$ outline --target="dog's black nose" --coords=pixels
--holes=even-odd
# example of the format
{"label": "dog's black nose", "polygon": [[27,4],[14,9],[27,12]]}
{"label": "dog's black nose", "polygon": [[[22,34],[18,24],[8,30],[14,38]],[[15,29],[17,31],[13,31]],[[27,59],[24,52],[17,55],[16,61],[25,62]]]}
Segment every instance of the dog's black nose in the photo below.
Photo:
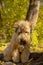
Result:
{"label": "dog's black nose", "polygon": [[26,41],[22,38],[20,41],[21,46],[22,45],[25,45],[26,43]]}
{"label": "dog's black nose", "polygon": [[19,52],[20,55],[22,52]]}

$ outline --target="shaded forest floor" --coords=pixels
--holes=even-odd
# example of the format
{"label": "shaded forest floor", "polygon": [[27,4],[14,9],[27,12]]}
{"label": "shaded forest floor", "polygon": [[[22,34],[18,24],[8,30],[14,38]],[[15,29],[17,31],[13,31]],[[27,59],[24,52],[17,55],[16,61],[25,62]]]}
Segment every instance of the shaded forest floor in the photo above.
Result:
{"label": "shaded forest floor", "polygon": [[[30,51],[33,52],[43,52],[43,48],[35,47],[36,48],[30,47]],[[9,44],[10,43],[6,43],[6,44],[0,47],[0,53],[4,51],[6,49]],[[5,62],[0,60],[0,65],[5,65]],[[43,64],[42,63],[42,65],[43,65]]]}

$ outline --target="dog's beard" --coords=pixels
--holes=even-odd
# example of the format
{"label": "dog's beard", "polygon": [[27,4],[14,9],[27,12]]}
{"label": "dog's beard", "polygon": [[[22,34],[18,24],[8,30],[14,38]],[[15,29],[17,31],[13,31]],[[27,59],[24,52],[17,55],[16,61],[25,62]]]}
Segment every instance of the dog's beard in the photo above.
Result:
{"label": "dog's beard", "polygon": [[[26,36],[24,34],[20,34],[17,39],[18,41],[18,48],[15,49],[12,56],[13,56],[12,59],[14,62],[20,62],[24,63],[28,61],[29,55],[30,51],[29,53],[29,47],[30,47],[29,43],[29,39],[28,42],[27,40],[29,38],[27,34]],[[24,37],[27,37],[27,39],[26,38]],[[23,39],[22,41],[20,40]],[[23,40],[24,40],[24,41],[23,42]],[[22,42],[22,43],[21,44],[21,42]]]}
{"label": "dog's beard", "polygon": [[23,51],[18,50],[20,49],[16,49],[14,50],[12,60],[15,62],[20,62],[24,63],[28,61],[29,55],[29,49],[27,45],[23,50]]}

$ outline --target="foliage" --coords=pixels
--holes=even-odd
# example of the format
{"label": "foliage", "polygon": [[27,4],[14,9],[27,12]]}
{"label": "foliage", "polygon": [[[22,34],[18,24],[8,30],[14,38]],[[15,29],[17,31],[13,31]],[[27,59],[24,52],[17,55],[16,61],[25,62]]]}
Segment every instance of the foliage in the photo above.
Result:
{"label": "foliage", "polygon": [[12,35],[14,31],[14,23],[19,20],[21,19],[25,19],[28,6],[29,3],[28,0],[21,0],[23,1],[17,0],[19,1],[15,0],[1,0],[1,9],[0,14],[1,12],[1,16],[0,20],[1,18],[0,23],[0,35],[4,37],[5,40],[9,41],[10,40]]}
{"label": "foliage", "polygon": [[38,47],[42,47],[43,49],[43,6],[40,6],[39,16],[37,24],[34,31],[33,30],[32,37],[32,46],[34,49]]}
{"label": "foliage", "polygon": [[[29,0],[0,0],[0,43],[3,45],[1,42],[3,42],[4,39],[4,42],[9,42],[11,39],[12,35],[14,31],[14,23],[18,21],[18,20],[25,19],[26,18],[26,14],[28,9],[29,4]],[[43,43],[43,5],[41,6],[40,7],[40,11],[38,21],[34,31],[33,31],[32,35],[32,39],[33,45],[31,46],[35,47],[42,43]]]}

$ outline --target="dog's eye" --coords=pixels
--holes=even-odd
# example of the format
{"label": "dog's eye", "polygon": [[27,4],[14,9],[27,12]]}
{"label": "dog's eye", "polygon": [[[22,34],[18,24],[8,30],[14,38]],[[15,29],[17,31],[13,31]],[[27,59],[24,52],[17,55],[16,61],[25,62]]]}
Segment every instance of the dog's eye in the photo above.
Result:
{"label": "dog's eye", "polygon": [[19,27],[15,29],[15,32],[19,34],[22,33],[21,29]]}
{"label": "dog's eye", "polygon": [[30,33],[30,29],[26,29],[25,33]]}
{"label": "dog's eye", "polygon": [[26,31],[25,33],[31,33],[27,31]]}

